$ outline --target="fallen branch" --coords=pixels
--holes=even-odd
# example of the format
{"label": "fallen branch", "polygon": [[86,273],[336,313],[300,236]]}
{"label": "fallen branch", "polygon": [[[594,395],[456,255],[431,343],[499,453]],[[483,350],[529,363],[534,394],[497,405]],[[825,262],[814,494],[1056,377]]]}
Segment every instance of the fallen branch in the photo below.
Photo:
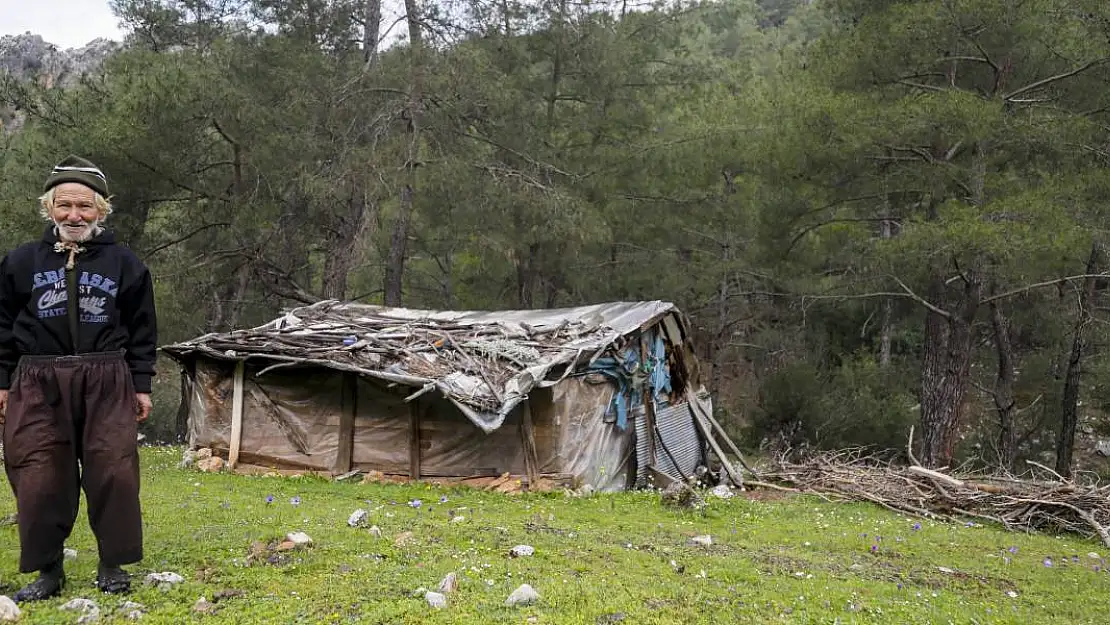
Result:
{"label": "fallen branch", "polygon": [[1010,531],[1072,533],[1099,540],[1110,548],[1110,488],[1069,481],[1043,466],[1033,464],[1045,470],[1058,480],[1019,479],[1013,476],[958,476],[914,465],[899,465],[861,452],[848,450],[814,455],[801,462],[789,462],[782,458],[776,461],[776,469],[761,471],[762,481],[747,483],[751,487],[770,487],[774,490],[829,496],[850,500],[871,502],[893,511],[920,517],[953,521],[972,519],[998,524]]}

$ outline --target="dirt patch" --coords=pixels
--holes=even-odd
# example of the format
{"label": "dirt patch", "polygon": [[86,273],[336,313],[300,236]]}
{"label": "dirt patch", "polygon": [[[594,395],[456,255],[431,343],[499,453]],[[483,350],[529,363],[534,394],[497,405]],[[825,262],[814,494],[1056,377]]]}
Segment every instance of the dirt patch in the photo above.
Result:
{"label": "dirt patch", "polygon": [[746,490],[737,493],[749,501],[770,502],[777,502],[792,499],[797,497],[799,493],[786,492],[768,488],[750,487],[746,487]]}
{"label": "dirt patch", "polygon": [[759,552],[748,554],[762,573],[774,575],[797,576],[798,572],[814,573],[820,572],[840,577],[853,577],[884,582],[910,584],[936,590],[958,588],[965,591],[979,588],[1005,591],[1016,590],[1016,583],[1004,578],[955,570],[943,570],[938,567],[903,567],[897,561],[903,556],[887,553],[884,557],[860,558],[844,563],[800,559],[783,553]]}

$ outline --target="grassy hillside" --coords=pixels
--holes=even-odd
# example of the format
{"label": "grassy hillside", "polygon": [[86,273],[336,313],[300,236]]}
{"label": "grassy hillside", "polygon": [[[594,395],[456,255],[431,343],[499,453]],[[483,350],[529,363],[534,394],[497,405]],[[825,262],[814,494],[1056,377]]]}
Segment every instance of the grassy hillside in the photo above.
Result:
{"label": "grassy hillside", "polygon": [[[1102,545],[1076,538],[1018,535],[979,525],[946,525],[895,515],[868,505],[832,505],[813,498],[713,498],[702,511],[677,511],[661,506],[656,496],[644,492],[576,498],[560,494],[510,496],[421,485],[337,484],[318,479],[210,475],[177,468],[180,448],[143,449],[147,559],[137,568],[135,591],[127,599],[145,606],[145,623],[715,623],[738,622],[815,623],[1103,623],[1110,605],[1110,577],[1104,569]],[[96,566],[95,548],[83,510],[70,546],[79,552],[68,568],[70,583],[61,599],[24,608],[24,623],[74,623],[76,614],[58,609],[68,600],[83,596],[99,602],[102,622],[127,622],[119,608],[124,599],[99,595],[92,587]],[[17,574],[17,531],[13,525],[0,526],[0,592],[10,593],[31,577]],[[460,582],[442,610],[429,607],[420,588],[432,590],[452,571]],[[311,547],[277,552],[261,544],[301,530],[314,540]],[[163,571],[179,573],[186,581],[166,591],[141,583],[142,575]],[[523,582],[532,585],[541,597],[533,606],[506,607],[505,600]],[[368,524],[381,528],[380,539],[367,527],[349,528],[347,518],[359,507],[369,512]],[[0,517],[15,512],[7,483],[0,491]],[[533,556],[509,557],[516,544],[535,547]],[[193,611],[200,596],[210,603],[207,614]],[[712,544],[692,544],[691,538],[707,534]]]}

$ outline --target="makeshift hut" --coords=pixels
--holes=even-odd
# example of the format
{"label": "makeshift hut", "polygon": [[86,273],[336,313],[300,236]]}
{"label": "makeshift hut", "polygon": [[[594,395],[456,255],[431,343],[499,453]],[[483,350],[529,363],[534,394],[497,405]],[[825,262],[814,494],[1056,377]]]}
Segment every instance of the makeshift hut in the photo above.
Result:
{"label": "makeshift hut", "polygon": [[327,301],[291,310],[261,327],[206,335],[162,349],[182,367],[183,405],[188,411],[188,443],[191,449],[210,448],[232,466],[326,472],[336,476],[356,471],[408,478],[466,482],[509,478],[533,489],[588,485],[597,490],[620,490],[648,485],[655,471],[680,480],[704,471],[715,422],[701,381],[686,319],[673,304],[658,301],[608,303],[567,309],[484,312],[427,311]]}

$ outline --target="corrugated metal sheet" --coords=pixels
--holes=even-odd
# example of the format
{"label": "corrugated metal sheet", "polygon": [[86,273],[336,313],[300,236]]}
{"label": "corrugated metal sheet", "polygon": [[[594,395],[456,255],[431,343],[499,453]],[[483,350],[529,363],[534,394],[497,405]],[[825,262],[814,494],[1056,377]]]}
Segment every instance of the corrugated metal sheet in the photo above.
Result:
{"label": "corrugated metal sheet", "polygon": [[[703,446],[688,405],[684,403],[674,405],[656,403],[656,417],[659,434],[656,446],[656,469],[677,479],[691,476],[698,465],[704,461]],[[635,416],[635,423],[637,439],[637,465],[639,469],[637,473],[636,486],[641,488],[647,486],[648,475],[646,468],[649,464],[649,443],[647,427],[642,411],[638,410]],[[672,454],[678,466],[670,459]]]}

